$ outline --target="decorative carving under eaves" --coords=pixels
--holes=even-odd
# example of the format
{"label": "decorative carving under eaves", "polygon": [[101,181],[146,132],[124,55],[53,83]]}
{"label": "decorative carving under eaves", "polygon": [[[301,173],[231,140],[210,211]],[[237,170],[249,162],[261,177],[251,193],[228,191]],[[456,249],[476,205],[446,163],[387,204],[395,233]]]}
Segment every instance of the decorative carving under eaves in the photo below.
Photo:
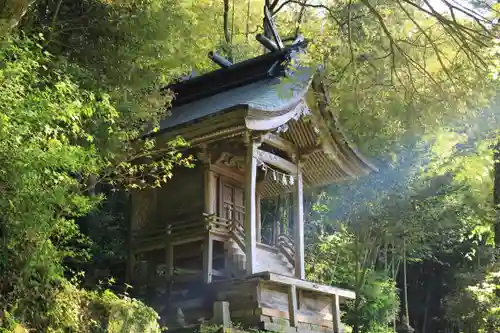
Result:
{"label": "decorative carving under eaves", "polygon": [[[303,116],[308,115],[310,114],[310,110],[306,102],[303,99],[299,101],[299,102],[294,108],[292,112],[296,113],[292,119],[296,121]],[[287,132],[289,128],[289,124],[285,123],[277,128],[277,133],[286,132]]]}
{"label": "decorative carving under eaves", "polygon": [[202,144],[201,143],[200,148],[196,153],[196,155],[197,159],[206,164],[210,163],[211,155],[210,151],[208,151],[207,146],[206,144]]}
{"label": "decorative carving under eaves", "polygon": [[218,159],[217,158],[216,164],[218,163],[224,165],[228,167],[237,169],[241,171],[244,171],[245,163],[245,158],[241,156],[235,156],[232,154],[227,152],[223,152]]}
{"label": "decorative carving under eaves", "polygon": [[209,152],[205,151],[200,151],[196,153],[196,156],[198,160],[204,163],[210,163],[210,159],[211,155]]}

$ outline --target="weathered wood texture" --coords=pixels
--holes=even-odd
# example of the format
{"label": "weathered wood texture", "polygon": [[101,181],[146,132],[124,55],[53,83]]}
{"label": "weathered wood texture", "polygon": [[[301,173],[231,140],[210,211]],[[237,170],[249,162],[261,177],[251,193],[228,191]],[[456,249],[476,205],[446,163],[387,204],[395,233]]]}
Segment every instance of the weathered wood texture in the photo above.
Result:
{"label": "weathered wood texture", "polygon": [[258,281],[253,279],[249,279],[247,280],[231,280],[216,282],[211,285],[212,292],[215,296],[215,301],[229,301],[231,313],[240,311],[244,311],[258,307],[259,302],[258,295]]}
{"label": "weathered wood texture", "polygon": [[154,226],[155,222],[156,212],[157,189],[150,188],[140,191],[133,191],[131,195],[132,212],[131,215],[131,230],[136,231],[146,229]]}
{"label": "weathered wood texture", "polygon": [[203,233],[204,229],[203,213],[204,209],[204,173],[201,167],[193,168],[176,168],[174,172],[175,176],[161,188],[151,188],[140,191],[132,192],[131,245],[135,253],[156,249],[165,248],[170,239],[173,243],[177,239],[187,240]]}
{"label": "weathered wood texture", "polygon": [[204,211],[204,169],[201,167],[193,168],[177,168],[174,172],[174,177],[165,185],[159,189],[157,205],[157,216],[158,224],[163,226],[169,223],[173,225],[191,217],[201,217]]}
{"label": "weathered wood texture", "polygon": [[245,162],[245,221],[244,225],[245,235],[246,274],[250,275],[254,274],[256,270],[256,194],[257,158],[256,160],[257,144],[251,140],[248,144]]}
{"label": "weathered wood texture", "polygon": [[262,244],[257,244],[256,267],[256,272],[268,272],[268,271],[289,276],[294,276],[294,269],[292,265],[279,252],[278,248],[269,246]]}
{"label": "weathered wood texture", "polygon": [[219,180],[218,188],[219,198],[219,206],[217,211],[217,215],[227,220],[238,222],[240,225],[244,225],[245,214],[244,191],[244,185],[235,181],[230,179],[224,175],[216,174],[216,175]]}
{"label": "weathered wood texture", "polygon": [[166,184],[160,188],[149,188],[139,191],[134,191],[131,196],[132,200],[132,216],[131,221],[132,231],[137,232],[143,230],[152,230],[163,227],[169,224],[181,223],[188,218],[202,215],[204,207],[203,194],[203,169],[196,167],[192,169],[188,168],[178,168],[174,170],[175,176]]}
{"label": "weathered wood texture", "polygon": [[271,272],[266,272],[264,273],[259,273],[257,276],[261,279],[275,283],[280,284],[286,285],[295,284],[299,289],[318,292],[329,295],[338,295],[341,297],[340,302],[345,298],[350,299],[355,299],[355,294],[353,291],[341,288],[331,286],[323,285],[312,282],[301,280],[296,279],[281,275],[275,274]]}
{"label": "weathered wood texture", "polygon": [[211,170],[209,165],[205,165],[204,168],[204,213],[209,214],[215,214],[217,209],[217,186],[218,178],[216,174]]}
{"label": "weathered wood texture", "polygon": [[320,293],[301,290],[294,285],[289,286],[277,285],[267,282],[260,282],[260,305],[256,312],[261,314],[261,320],[267,323],[279,323],[282,325],[295,327],[298,331],[333,332],[333,317],[331,295],[324,295]]}
{"label": "weathered wood texture", "polygon": [[343,328],[341,324],[335,326],[334,321],[339,319],[340,314],[335,314],[336,307],[333,295],[311,290],[305,290],[293,284],[288,285],[272,281],[265,281],[258,277],[253,277],[246,279],[215,282],[211,284],[214,298],[219,301],[228,301],[230,305],[231,319],[235,322],[239,322],[245,325],[258,328],[288,332],[333,332],[335,327]]}
{"label": "weathered wood texture", "polygon": [[301,165],[299,164],[296,166],[297,170],[297,179],[294,185],[293,200],[294,205],[293,209],[294,221],[294,227],[295,263],[295,277],[299,279],[305,279],[305,263],[304,230],[304,212],[303,183]]}
{"label": "weathered wood texture", "polygon": [[142,293],[145,289],[150,288],[161,287],[165,285],[165,280],[164,276],[165,272],[164,268],[165,258],[165,253],[161,250],[152,250],[140,254],[136,256],[132,267],[133,271],[131,278],[131,284],[132,282],[137,292]]}

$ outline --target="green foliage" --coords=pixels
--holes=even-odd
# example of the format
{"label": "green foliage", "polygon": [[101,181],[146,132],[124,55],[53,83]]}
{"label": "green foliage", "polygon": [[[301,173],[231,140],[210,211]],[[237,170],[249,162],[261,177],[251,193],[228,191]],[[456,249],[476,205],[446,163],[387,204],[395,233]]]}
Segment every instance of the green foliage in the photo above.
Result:
{"label": "green foliage", "polygon": [[383,270],[378,270],[368,257],[369,250],[371,246],[366,243],[360,244],[358,237],[341,227],[341,231],[334,234],[321,236],[309,250],[307,266],[309,279],[350,289],[356,292],[356,299],[348,304],[343,321],[363,332],[376,332],[379,328],[388,326],[398,313],[399,300],[394,281],[389,278]]}
{"label": "green foliage", "polygon": [[[394,299],[388,289],[381,289],[377,283],[385,284],[398,279],[398,289],[403,290],[402,277],[403,251],[405,251],[409,268],[408,282],[410,309],[410,318],[416,321],[416,328],[425,325],[425,317],[436,310],[446,312],[451,324],[443,320],[439,327],[462,326],[470,313],[468,327],[478,327],[486,311],[480,310],[477,315],[470,312],[470,307],[481,308],[473,303],[474,298],[465,287],[479,283],[482,279],[476,276],[493,260],[493,226],[497,218],[491,198],[493,190],[493,152],[491,148],[497,137],[494,127],[498,122],[494,113],[484,112],[485,117],[469,128],[450,129],[443,129],[425,138],[425,143],[414,145],[410,153],[401,154],[400,170],[389,168],[372,177],[358,182],[330,188],[322,195],[314,206],[318,212],[312,217],[320,221],[320,228],[310,230],[309,265],[310,276],[316,280],[353,289],[359,292],[360,298],[346,314],[345,318],[358,332],[368,332],[379,329],[385,330],[397,311],[397,292]],[[433,289],[444,290],[445,295],[453,295],[459,299],[447,302],[442,302],[437,294],[434,299]],[[461,280],[463,272],[473,272],[474,280]],[[418,294],[430,293],[431,302]],[[489,126],[482,126],[481,122],[489,122]],[[438,275],[438,287],[434,285]],[[366,319],[374,319],[371,325]],[[377,294],[370,297],[372,291]]]}
{"label": "green foliage", "polygon": [[449,307],[449,315],[451,320],[465,333],[473,332],[486,333],[498,332],[500,328],[500,301],[498,297],[500,290],[500,274],[497,267],[493,266],[485,272],[485,274],[475,278],[469,273],[460,277],[463,284],[460,290],[453,294],[446,300]]}
{"label": "green foliage", "polygon": [[79,288],[73,283],[62,279],[60,285],[52,290],[51,298],[47,299],[48,310],[46,315],[47,327],[47,332],[106,332],[111,333],[134,332],[149,332],[153,333],[160,332],[157,313],[151,308],[138,301],[127,296],[118,296],[109,290],[97,291],[87,291]]}
{"label": "green foliage", "polygon": [[[45,332],[80,332],[105,333],[144,332],[159,333],[158,316],[154,310],[141,302],[125,295],[119,296],[108,290],[87,291],[76,286],[75,281],[59,280],[59,285],[51,290],[44,300],[46,310],[44,314]],[[8,312],[4,312],[0,320],[0,332],[5,333],[17,332],[16,333],[29,332]]]}
{"label": "green foliage", "polygon": [[[23,38],[12,38],[0,48],[0,139],[0,158],[2,166],[0,171],[1,197],[0,266],[3,276],[0,285],[0,304],[22,322],[26,322],[38,330],[57,330],[65,325],[77,327],[71,320],[81,305],[71,297],[64,298],[65,292],[79,291],[65,280],[63,258],[86,258],[85,245],[89,240],[80,233],[75,219],[83,216],[95,209],[104,197],[88,195],[96,181],[135,188],[152,184],[157,186],[171,177],[174,165],[189,165],[190,159],[182,156],[176,148],[185,143],[180,139],[160,148],[151,139],[143,145],[127,141],[138,129],[120,121],[121,114],[112,104],[109,96],[80,88],[64,66],[53,68],[52,56],[46,52],[38,42]],[[66,313],[68,322],[59,322],[61,313]],[[50,314],[61,306],[66,310],[56,315]],[[40,300],[58,299],[50,306]],[[145,163],[131,163],[139,157],[146,159]],[[140,303],[129,301],[132,310]],[[64,306],[65,299],[71,302]]]}
{"label": "green foliage", "polygon": [[1,313],[0,314],[0,333],[8,333],[15,332],[19,325],[15,320],[10,314],[9,312],[3,312]]}
{"label": "green foliage", "polygon": [[[419,9],[398,1],[368,1],[337,2],[325,1],[326,9],[320,19],[314,18],[314,8],[308,8],[309,15],[313,16],[302,24],[302,31],[312,40],[309,57],[312,62],[321,63],[325,69],[324,77],[328,83],[331,99],[330,110],[338,115],[342,125],[364,153],[373,156],[397,151],[402,142],[410,136],[421,136],[457,122],[468,122],[480,109],[486,105],[494,93],[495,88],[488,79],[488,73],[485,68],[476,65],[447,27],[443,27],[435,17],[424,15]],[[480,49],[478,45],[467,45],[485,59],[489,58],[487,48]],[[472,32],[474,28],[471,22],[466,22]],[[292,14],[290,20],[296,19]]]}
{"label": "green foliage", "polygon": [[482,314],[480,322],[481,324],[478,332],[482,333],[491,332],[496,332],[500,330],[500,301],[498,297],[500,290],[500,271],[488,272],[484,280],[477,285],[467,288],[469,293],[472,295],[478,307],[473,309]]}

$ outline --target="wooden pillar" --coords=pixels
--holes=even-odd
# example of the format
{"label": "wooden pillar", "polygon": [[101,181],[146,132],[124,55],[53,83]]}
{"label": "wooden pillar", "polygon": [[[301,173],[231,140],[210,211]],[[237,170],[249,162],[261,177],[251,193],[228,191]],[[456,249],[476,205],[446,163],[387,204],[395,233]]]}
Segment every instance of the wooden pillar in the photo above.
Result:
{"label": "wooden pillar", "polygon": [[210,169],[208,164],[205,168],[204,179],[205,179],[204,186],[204,195],[205,199],[204,204],[204,210],[206,214],[215,214],[216,198],[216,181],[214,173]]}
{"label": "wooden pillar", "polygon": [[296,285],[293,284],[289,286],[288,293],[288,307],[290,326],[294,327],[298,327],[298,321],[297,314],[298,310]]}
{"label": "wooden pillar", "polygon": [[205,283],[211,283],[212,281],[212,274],[213,252],[213,240],[209,231],[207,229],[207,235],[204,240],[203,255],[203,279]]}
{"label": "wooden pillar", "polygon": [[[210,221],[208,217],[206,217],[206,235],[204,240],[203,255],[203,279],[206,284],[212,282],[212,274],[213,252],[213,241],[210,230]],[[215,177],[208,164],[205,165],[204,180],[204,209],[205,213],[210,215],[215,213],[215,194],[214,190],[216,185],[215,182]]]}
{"label": "wooden pillar", "polygon": [[261,241],[262,243],[262,231],[261,210],[261,195],[262,183],[261,183],[257,185],[256,200],[256,241],[260,243]]}
{"label": "wooden pillar", "polygon": [[297,169],[296,180],[293,193],[294,200],[294,225],[295,233],[294,231],[295,257],[295,277],[301,279],[305,279],[304,247],[304,211],[303,204],[304,206],[303,195],[303,185],[302,172],[300,163],[297,163]]}
{"label": "wooden pillar", "polygon": [[333,320],[333,325],[334,333],[340,333],[341,331],[340,309],[340,299],[339,295],[335,294],[333,300],[332,304]]}
{"label": "wooden pillar", "polygon": [[257,235],[256,228],[257,230],[256,217],[256,186],[257,164],[256,155],[257,145],[250,137],[247,143],[247,149],[245,163],[245,243],[246,265],[246,275],[253,275],[256,271],[256,239]]}
{"label": "wooden pillar", "polygon": [[132,285],[133,285],[134,274],[135,266],[135,254],[133,248],[129,246],[128,251],[127,270],[126,274],[126,278],[127,284]]}

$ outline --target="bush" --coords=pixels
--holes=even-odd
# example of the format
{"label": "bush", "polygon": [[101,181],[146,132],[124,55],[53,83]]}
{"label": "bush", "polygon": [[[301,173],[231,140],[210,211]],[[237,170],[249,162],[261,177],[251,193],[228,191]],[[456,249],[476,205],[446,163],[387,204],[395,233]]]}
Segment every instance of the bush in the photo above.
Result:
{"label": "bush", "polygon": [[119,296],[109,290],[97,291],[88,291],[77,288],[74,284],[64,280],[61,287],[56,290],[53,297],[48,314],[50,323],[48,332],[77,332],[140,333],[155,333],[160,332],[158,321],[159,317],[155,311],[141,302],[125,295]]}
{"label": "bush", "polygon": [[[454,294],[447,299],[447,303],[450,320],[465,333],[493,333],[500,332],[500,296],[500,270],[497,263],[486,272],[482,278],[471,277],[469,273],[463,276],[462,287]],[[467,282],[471,280],[477,280],[472,284],[467,286]]]}
{"label": "bush", "polygon": [[[81,233],[75,220],[98,208],[104,196],[92,195],[92,179],[98,175],[99,181],[125,186],[139,186],[143,172],[155,175],[143,165],[130,163],[136,154],[153,155],[154,142],[132,148],[128,139],[139,130],[133,127],[127,128],[120,120],[121,114],[114,106],[109,96],[83,89],[78,84],[78,79],[67,72],[64,64],[59,65],[41,46],[42,38],[13,37],[0,45],[0,273],[0,310],[5,312],[2,324],[7,330],[19,322],[38,332],[138,332],[159,330],[154,311],[137,301],[124,296],[119,297],[108,291],[88,291],[80,288],[76,280],[67,280],[68,272],[63,260],[70,259],[87,259],[90,240]],[[157,172],[156,184],[169,178],[174,164],[185,164],[186,160],[175,150],[176,142],[169,144],[160,160],[147,161]]]}

